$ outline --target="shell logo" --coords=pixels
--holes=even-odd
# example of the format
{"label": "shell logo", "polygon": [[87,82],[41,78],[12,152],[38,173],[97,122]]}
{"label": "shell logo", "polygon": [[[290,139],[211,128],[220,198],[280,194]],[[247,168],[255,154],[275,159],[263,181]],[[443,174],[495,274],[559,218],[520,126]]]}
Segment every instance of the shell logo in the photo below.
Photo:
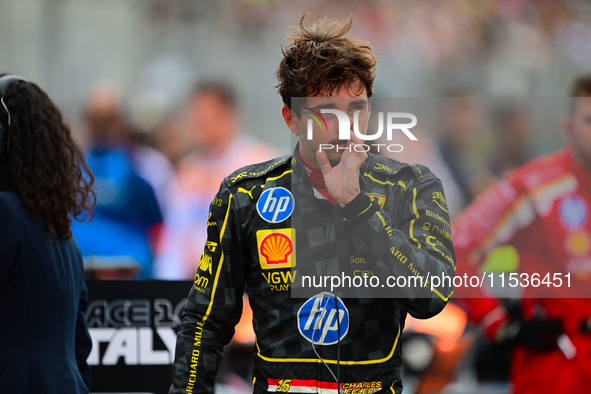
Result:
{"label": "shell logo", "polygon": [[262,269],[268,269],[287,268],[295,266],[295,262],[294,229],[289,228],[287,229],[263,230],[257,231],[257,239],[259,247],[259,255]]}
{"label": "shell logo", "polygon": [[266,236],[261,243],[260,253],[266,260],[267,264],[271,265],[274,264],[285,264],[293,251],[293,247],[291,239],[286,235],[282,233],[274,233]]}

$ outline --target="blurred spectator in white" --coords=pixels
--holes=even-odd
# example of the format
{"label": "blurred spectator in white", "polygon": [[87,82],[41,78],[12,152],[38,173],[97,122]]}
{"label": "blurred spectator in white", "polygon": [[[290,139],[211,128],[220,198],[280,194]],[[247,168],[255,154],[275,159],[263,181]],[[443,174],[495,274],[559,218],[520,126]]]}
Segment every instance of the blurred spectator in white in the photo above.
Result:
{"label": "blurred spectator in white", "polygon": [[234,93],[226,84],[215,82],[207,82],[196,86],[188,100],[183,120],[193,146],[193,151],[178,164],[177,178],[172,190],[169,207],[166,213],[167,221],[164,229],[155,270],[155,278],[172,280],[192,278],[196,271],[206,238],[205,231],[209,208],[222,180],[237,168],[273,158],[276,154],[272,148],[253,139],[242,135],[239,111]]}
{"label": "blurred spectator in white", "polygon": [[162,214],[155,194],[155,190],[150,181],[142,176],[147,165],[143,148],[138,147],[130,138],[131,132],[123,119],[119,94],[114,87],[103,85],[94,89],[90,95],[84,115],[87,162],[95,177],[96,204],[92,221],[88,223],[75,222],[72,227],[85,261],[85,267],[96,279],[147,279],[151,277],[153,257],[153,234],[162,221]]}

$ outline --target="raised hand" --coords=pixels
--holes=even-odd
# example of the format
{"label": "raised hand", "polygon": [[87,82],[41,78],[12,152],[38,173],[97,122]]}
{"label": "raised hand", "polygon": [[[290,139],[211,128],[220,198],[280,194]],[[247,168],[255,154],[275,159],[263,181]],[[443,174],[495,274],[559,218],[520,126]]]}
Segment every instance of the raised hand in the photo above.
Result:
{"label": "raised hand", "polygon": [[355,150],[355,146],[363,143],[353,133],[341,157],[340,163],[332,167],[325,152],[323,151],[317,151],[316,155],[318,164],[323,174],[327,189],[331,196],[343,207],[355,198],[360,192],[359,178],[360,166],[364,163],[368,156],[364,150],[358,148],[359,152]]}

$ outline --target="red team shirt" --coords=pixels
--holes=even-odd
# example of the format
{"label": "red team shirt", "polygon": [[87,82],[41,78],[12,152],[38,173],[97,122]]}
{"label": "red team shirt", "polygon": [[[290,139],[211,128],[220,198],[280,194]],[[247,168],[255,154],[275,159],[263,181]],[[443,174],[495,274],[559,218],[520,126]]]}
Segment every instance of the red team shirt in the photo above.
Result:
{"label": "red team shirt", "polygon": [[[589,276],[591,272],[591,173],[576,163],[568,149],[535,160],[515,170],[480,196],[453,224],[453,237],[457,255],[458,275],[468,274],[482,276],[482,270],[488,271],[486,262],[496,254],[496,266],[515,272],[524,273],[518,287],[511,289],[508,284],[509,273],[505,274],[504,288],[501,288],[500,276],[495,276],[495,288],[503,292],[521,292],[524,297],[521,302],[524,318],[531,319],[535,313],[560,320],[564,331],[576,348],[576,356],[569,361],[559,348],[552,351],[543,352],[520,346],[515,348],[512,366],[512,379],[516,393],[539,392],[562,392],[577,393],[591,390],[591,334],[583,332],[580,324],[591,317],[591,293]],[[495,298],[464,299],[471,320],[480,324],[488,338],[493,338],[500,324],[508,320],[508,316]],[[457,288],[455,297],[470,296],[482,296],[483,289],[469,289]],[[546,283],[535,287],[525,281],[526,275],[530,280],[533,273],[538,273],[540,279],[549,279]],[[484,296],[493,294],[484,290]],[[556,278],[562,278],[562,285]]]}

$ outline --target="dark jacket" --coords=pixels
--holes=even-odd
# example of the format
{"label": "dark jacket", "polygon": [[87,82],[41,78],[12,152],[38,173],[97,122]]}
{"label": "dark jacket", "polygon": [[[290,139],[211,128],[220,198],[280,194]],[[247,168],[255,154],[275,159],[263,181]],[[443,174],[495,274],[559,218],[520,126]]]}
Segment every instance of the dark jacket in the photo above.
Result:
{"label": "dark jacket", "polygon": [[87,292],[83,277],[83,261],[75,239],[53,238],[40,222],[29,215],[16,194],[8,191],[0,191],[0,393],[88,393],[90,370],[86,360],[91,348],[91,343],[85,319],[85,311],[87,303]]}
{"label": "dark jacket", "polygon": [[[241,313],[243,290],[248,290],[256,338],[254,378],[254,392],[298,390],[314,387],[336,387],[335,379],[322,362],[326,362],[345,388],[367,388],[369,393],[383,389],[401,391],[400,369],[401,361],[399,340],[407,313],[419,318],[428,318],[440,312],[453,292],[453,285],[435,288],[407,288],[370,298],[337,292],[340,302],[320,288],[305,288],[302,278],[308,274],[319,276],[347,274],[352,277],[364,272],[380,278],[383,285],[388,276],[454,276],[455,260],[442,184],[427,168],[403,164],[380,156],[370,155],[360,170],[361,193],[345,207],[335,206],[314,191],[297,154],[238,170],[223,181],[219,192],[212,202],[207,228],[208,238],[185,309],[178,337],[171,393],[211,393],[223,346],[230,341]],[[293,207],[288,202],[291,194]],[[323,324],[314,329],[321,319]]]}

